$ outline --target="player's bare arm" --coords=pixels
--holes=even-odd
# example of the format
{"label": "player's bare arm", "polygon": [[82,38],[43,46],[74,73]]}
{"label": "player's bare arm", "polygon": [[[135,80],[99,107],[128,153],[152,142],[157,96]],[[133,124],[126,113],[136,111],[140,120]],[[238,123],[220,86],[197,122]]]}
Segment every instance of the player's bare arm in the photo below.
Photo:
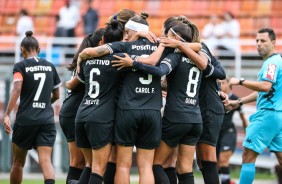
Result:
{"label": "player's bare arm", "polygon": [[10,98],[8,104],[7,109],[5,113],[4,122],[4,128],[6,133],[9,134],[10,134],[12,130],[11,127],[10,120],[9,116],[14,107],[15,107],[17,100],[19,97],[20,96],[22,87],[23,81],[15,81],[13,87]]}
{"label": "player's bare arm", "polygon": [[87,48],[82,51],[79,55],[77,61],[77,70],[79,74],[80,71],[80,65],[83,60],[95,57],[100,57],[105,55],[110,54],[110,51],[106,45],[101,45],[103,46],[100,46],[92,48]]}
{"label": "player's bare arm", "polygon": [[57,100],[59,99],[60,95],[59,87],[54,89],[53,90],[52,92],[51,103],[53,103]]}
{"label": "player's bare arm", "polygon": [[69,90],[73,90],[74,89],[81,83],[77,77],[78,76],[74,76],[73,78],[69,80],[65,83],[65,87]]}
{"label": "player's bare arm", "polygon": [[148,39],[151,43],[157,43],[157,39],[158,40],[154,33],[153,33],[149,31],[150,32],[144,31],[140,31],[136,32],[130,39],[129,42],[131,42],[135,41],[140,38],[144,38]]}

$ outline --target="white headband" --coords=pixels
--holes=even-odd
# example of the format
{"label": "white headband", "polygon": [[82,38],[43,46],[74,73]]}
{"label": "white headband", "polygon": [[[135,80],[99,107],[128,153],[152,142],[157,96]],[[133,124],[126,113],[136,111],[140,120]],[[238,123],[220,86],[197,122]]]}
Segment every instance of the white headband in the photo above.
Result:
{"label": "white headband", "polygon": [[137,32],[138,31],[144,31],[148,32],[149,30],[149,26],[139,23],[129,20],[125,25],[125,28],[127,28]]}

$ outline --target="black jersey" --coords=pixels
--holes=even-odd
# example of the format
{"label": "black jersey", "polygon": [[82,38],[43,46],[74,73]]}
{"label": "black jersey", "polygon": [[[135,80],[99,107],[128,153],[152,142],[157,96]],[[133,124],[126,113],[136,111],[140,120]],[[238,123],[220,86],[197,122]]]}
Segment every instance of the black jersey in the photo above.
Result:
{"label": "black jersey", "polygon": [[[162,106],[161,89],[160,82],[161,78],[157,76],[152,76],[151,74],[147,74],[135,69],[131,69],[133,70],[126,71],[123,84],[121,88],[121,92],[119,97],[118,106],[122,109],[147,109],[160,110]],[[116,53],[120,52],[123,53],[127,53],[133,57],[136,56],[143,56],[145,57],[153,53],[157,48],[159,44],[149,42],[147,39],[139,39],[133,42],[116,42],[108,44],[107,45],[111,53]],[[163,57],[167,53],[173,50],[167,50],[163,53]]]}
{"label": "black jersey", "polygon": [[[225,112],[224,106],[218,94],[217,78],[213,77],[210,73],[213,73],[211,72],[208,73],[210,74],[206,74],[202,75],[199,98],[200,100],[200,104],[201,112],[204,113],[208,110],[213,112],[217,114],[224,114]],[[220,67],[222,67],[221,65],[220,64],[216,64],[216,62],[220,62],[214,58],[205,44],[202,44],[202,48],[201,51],[203,51],[207,56],[209,61],[209,65]],[[220,79],[225,78],[225,72],[224,74],[223,72],[224,77]],[[221,71],[225,70],[222,68]],[[211,70],[214,71],[216,70]]]}
{"label": "black jersey", "polygon": [[76,119],[76,123],[85,122],[90,122],[107,123],[115,119],[115,112],[116,108],[115,103],[115,98],[117,93],[118,87],[120,80],[118,72],[113,66],[112,68],[111,61],[115,59],[112,55],[102,57],[98,58],[89,59],[82,63],[81,70],[78,76],[78,78],[81,82],[85,83],[85,94],[77,112]]}
{"label": "black jersey", "polygon": [[[67,90],[66,98],[65,99],[62,105],[60,112],[60,116],[67,117],[75,117],[79,106],[84,96],[85,92],[85,85],[82,83],[80,83],[75,89],[71,90]],[[72,79],[76,74],[76,72],[74,70],[72,73]]]}
{"label": "black jersey", "polygon": [[59,87],[61,83],[60,79],[55,68],[53,64],[49,62],[42,58],[32,57],[15,64],[13,69],[13,73],[20,72],[23,77],[23,81],[21,93],[20,98],[20,102],[17,114],[15,123],[28,126],[31,125],[54,123],[54,113],[53,109],[51,105],[51,94],[54,89]]}
{"label": "black jersey", "polygon": [[166,104],[164,112],[164,118],[165,118],[172,122],[183,123],[202,123],[202,119],[199,104],[199,92],[201,81],[202,76],[202,72],[186,55],[178,53],[180,54],[171,54],[166,57],[161,63],[167,63],[168,67],[170,64],[174,70],[167,75],[167,93]]}
{"label": "black jersey", "polygon": [[[221,127],[221,130],[225,130],[230,128],[234,126],[234,124],[232,120],[233,116],[235,111],[241,112],[241,110],[242,110],[240,106],[238,108],[234,109],[233,109],[225,114],[224,117],[223,123]],[[230,100],[237,100],[239,97],[232,93],[228,94]]]}

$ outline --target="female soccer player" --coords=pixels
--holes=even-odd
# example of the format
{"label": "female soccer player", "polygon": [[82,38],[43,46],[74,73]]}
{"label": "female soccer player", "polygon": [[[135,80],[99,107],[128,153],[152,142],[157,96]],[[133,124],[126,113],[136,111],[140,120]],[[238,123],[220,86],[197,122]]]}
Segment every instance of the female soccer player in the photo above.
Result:
{"label": "female soccer player", "polygon": [[[232,119],[235,111],[238,111],[243,125],[244,130],[246,129],[247,125],[247,121],[240,105],[238,108],[234,109],[231,110],[224,115],[224,118],[223,123],[220,130],[217,147],[218,163],[219,172],[221,177],[221,184],[230,184],[230,173],[229,162],[230,158],[235,150],[236,146],[236,142],[237,134],[236,128]],[[228,95],[230,100],[237,100],[240,98],[233,93],[232,93],[231,89],[229,85],[229,79],[224,79],[226,80],[220,80],[221,86],[221,90]]]}
{"label": "female soccer player", "polygon": [[[83,63],[80,74],[78,76],[79,80],[86,85],[85,95],[79,107],[76,118],[76,129],[77,145],[82,149],[86,162],[86,167],[92,167],[92,172],[90,179],[86,177],[81,177],[79,182],[80,184],[87,183],[102,183],[103,177],[110,154],[113,140],[113,129],[115,117],[115,99],[120,79],[116,69],[111,66],[111,61],[115,58],[112,56],[105,56],[100,58],[88,59]],[[102,43],[108,43],[116,41],[121,41],[123,38],[123,26],[116,20],[112,20],[105,29],[104,35],[102,39]]]}
{"label": "female soccer player", "polygon": [[[69,149],[70,157],[70,164],[66,180],[67,182],[71,180],[78,180],[81,174],[84,167],[84,158],[80,148],[77,148],[75,140],[75,117],[77,113],[78,108],[81,102],[85,92],[84,84],[81,84],[75,88],[70,88],[69,83],[71,83],[75,80],[79,82],[76,76],[76,65],[78,54],[84,49],[88,47],[93,47],[98,46],[101,40],[104,33],[104,28],[100,28],[92,34],[87,35],[83,40],[81,44],[79,49],[73,59],[73,61],[68,68],[68,70],[72,71],[73,75],[72,74],[72,79],[66,82],[66,86],[68,89],[66,98],[64,101],[60,111],[59,118],[61,127],[64,134],[67,140]],[[92,168],[84,168],[87,170],[83,172],[90,173]]]}
{"label": "female soccer player", "polygon": [[[192,171],[193,160],[196,143],[202,132],[202,122],[198,99],[201,76],[202,74],[201,69],[205,68],[207,63],[198,55],[194,51],[190,50],[188,55],[194,59],[192,62],[184,53],[174,53],[167,56],[162,60],[159,67],[154,67],[136,62],[134,63],[133,68],[138,69],[144,72],[159,76],[167,75],[168,90],[167,101],[165,108],[163,119],[162,138],[161,144],[156,150],[154,160],[154,169],[155,183],[170,183],[162,169],[162,166],[174,150],[175,147],[178,146],[178,165],[177,163],[178,178],[180,183],[194,183],[194,179]],[[178,22],[178,25],[171,28],[168,32],[168,37],[174,39],[184,42],[192,42],[192,29],[188,25]],[[183,81],[180,83],[176,81]]]}
{"label": "female soccer player", "polygon": [[43,173],[44,181],[45,184],[55,184],[55,178],[54,169],[51,162],[51,155],[56,136],[56,130],[54,122],[54,113],[51,104],[59,98],[59,86],[62,84],[55,68],[51,63],[42,58],[38,58],[37,56],[40,51],[38,41],[33,36],[33,31],[27,31],[26,36],[21,43],[21,50],[24,60],[18,63],[16,63],[13,69],[14,81],[13,87],[4,119],[4,125],[6,133],[10,134],[12,132],[10,122],[9,116],[16,104],[18,98],[20,95],[20,102],[14,125],[12,138],[13,160],[10,177],[10,184],[19,184],[22,182],[23,168],[28,150],[35,148],[37,149],[39,158],[39,164]]}

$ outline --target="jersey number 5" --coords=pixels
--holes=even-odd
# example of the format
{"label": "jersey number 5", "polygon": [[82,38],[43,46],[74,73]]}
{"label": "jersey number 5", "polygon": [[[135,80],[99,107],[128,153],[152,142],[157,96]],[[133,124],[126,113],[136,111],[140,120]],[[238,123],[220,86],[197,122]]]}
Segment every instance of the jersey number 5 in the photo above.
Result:
{"label": "jersey number 5", "polygon": [[34,99],[34,101],[38,101],[43,88],[44,82],[45,84],[46,74],[44,73],[34,73],[34,80],[40,80],[39,85],[36,92]]}
{"label": "jersey number 5", "polygon": [[186,93],[188,96],[189,97],[195,97],[197,90],[200,73],[200,70],[196,67],[192,67],[189,72],[188,82],[187,87]]}
{"label": "jersey number 5", "polygon": [[[92,98],[96,98],[99,94],[100,86],[98,82],[97,81],[93,81],[93,74],[96,73],[96,75],[100,75],[100,70],[97,68],[93,68],[92,70],[91,68],[90,75],[89,84],[89,88],[88,95]],[[95,88],[94,92],[95,91],[93,94],[93,88],[94,90]]]}

